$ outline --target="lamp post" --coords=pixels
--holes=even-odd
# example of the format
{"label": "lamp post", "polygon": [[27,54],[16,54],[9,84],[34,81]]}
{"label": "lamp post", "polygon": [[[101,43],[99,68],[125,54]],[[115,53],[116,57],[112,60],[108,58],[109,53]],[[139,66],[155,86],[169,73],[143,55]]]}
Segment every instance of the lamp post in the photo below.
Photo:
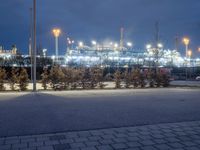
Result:
{"label": "lamp post", "polygon": [[36,92],[36,0],[33,0],[33,9],[34,13],[33,20],[34,18],[33,27],[33,54],[32,52],[33,58],[33,92]]}
{"label": "lamp post", "polygon": [[57,28],[55,28],[54,30],[53,28],[53,32],[55,39],[55,46],[56,58],[55,59],[58,64],[58,37],[60,36],[61,32],[61,30]]}
{"label": "lamp post", "polygon": [[188,53],[188,46],[190,42],[190,39],[186,37],[184,39],[183,37],[183,42],[185,46],[185,56],[187,59]]}

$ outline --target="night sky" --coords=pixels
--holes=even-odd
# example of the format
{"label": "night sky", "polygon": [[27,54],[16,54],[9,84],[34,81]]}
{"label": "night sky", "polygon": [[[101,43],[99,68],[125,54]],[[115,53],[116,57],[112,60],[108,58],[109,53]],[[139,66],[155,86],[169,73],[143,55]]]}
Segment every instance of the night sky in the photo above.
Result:
{"label": "night sky", "polygon": [[[92,40],[102,41],[109,40],[119,41],[120,36],[119,31],[122,26],[125,28],[125,40],[134,42],[134,49],[144,49],[145,45],[154,41],[155,37],[155,22],[160,21],[160,38],[166,48],[170,48],[171,49],[175,47],[175,37],[177,36],[181,38],[184,36],[188,36],[191,40],[191,47],[194,53],[200,55],[197,51],[197,49],[200,45],[200,0],[38,0],[37,5],[37,44],[48,49],[48,54],[54,54],[54,38],[51,31],[54,27],[59,27],[62,31],[59,41],[59,53],[64,54],[66,50],[66,39],[68,36],[72,37],[77,41],[82,40],[80,41],[88,42]],[[9,50],[12,44],[16,44],[18,48],[24,53],[28,53],[28,44],[30,20],[30,15],[29,8],[32,7],[32,0],[1,0],[0,9],[0,17],[1,21],[0,26],[0,45]],[[180,50],[183,55],[184,52],[184,47],[180,40]]]}

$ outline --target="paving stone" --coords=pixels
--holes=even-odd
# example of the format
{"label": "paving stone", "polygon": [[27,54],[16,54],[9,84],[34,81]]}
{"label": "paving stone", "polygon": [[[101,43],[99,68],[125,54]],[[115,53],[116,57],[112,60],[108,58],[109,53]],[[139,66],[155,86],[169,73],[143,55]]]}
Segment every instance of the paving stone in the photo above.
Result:
{"label": "paving stone", "polygon": [[117,138],[113,139],[114,142],[119,143],[123,143],[127,142],[127,139],[123,138]]}
{"label": "paving stone", "polygon": [[142,150],[156,150],[158,149],[152,146],[145,146],[140,148]]}
{"label": "paving stone", "polygon": [[142,140],[144,141],[139,141],[142,145],[146,146],[153,145],[156,143],[151,140]]}
{"label": "paving stone", "polygon": [[8,145],[0,145],[0,150],[10,150],[11,146],[10,144]]}
{"label": "paving stone", "polygon": [[28,148],[28,144],[26,143],[22,143],[18,144],[12,144],[12,148]]}
{"label": "paving stone", "polygon": [[87,146],[85,144],[81,142],[82,143],[72,143],[70,144],[71,148],[83,148]]}
{"label": "paving stone", "polygon": [[28,138],[25,138],[21,139],[21,143],[34,142],[36,142],[36,139],[32,137]]}
{"label": "paving stone", "polygon": [[95,131],[90,131],[91,135],[92,135],[96,136],[95,135],[99,136],[102,135],[100,136],[106,135],[102,132],[104,131],[97,131],[93,130]]}
{"label": "paving stone", "polygon": [[96,141],[102,139],[100,136],[92,136],[87,138],[91,141]]}
{"label": "paving stone", "polygon": [[44,144],[44,142],[29,142],[29,147],[37,147],[45,145]]}
{"label": "paving stone", "polygon": [[100,136],[104,139],[112,139],[117,138],[115,136],[111,134],[112,135],[106,135]]}
{"label": "paving stone", "polygon": [[60,140],[60,143],[63,144],[69,143],[73,143],[75,141],[72,139],[63,139],[65,140]]}
{"label": "paving stone", "polygon": [[128,135],[120,133],[121,134],[115,134],[116,137],[121,138],[129,136]]}
{"label": "paving stone", "polygon": [[145,140],[149,140],[153,138],[152,136],[146,135],[143,135],[139,136],[140,139]]}
{"label": "paving stone", "polygon": [[85,145],[88,146],[96,146],[100,145],[100,143],[95,141],[91,141],[89,142],[85,142]]}
{"label": "paving stone", "polygon": [[69,144],[56,144],[58,145],[53,145],[54,150],[66,150],[71,148]]}
{"label": "paving stone", "polygon": [[177,138],[181,141],[191,141],[193,139],[188,136],[178,136]]}
{"label": "paving stone", "polygon": [[55,136],[50,136],[49,139],[52,140],[62,140],[66,138],[65,135],[53,135]]}
{"label": "paving stone", "polygon": [[16,139],[7,139],[5,140],[5,144],[15,144],[20,143],[20,139],[18,138]]}
{"label": "paving stone", "polygon": [[81,137],[83,138],[74,138],[75,142],[85,142],[89,140],[85,137]]}
{"label": "paving stone", "polygon": [[199,147],[193,146],[195,147],[186,147],[185,150],[200,150],[200,147]]}
{"label": "paving stone", "polygon": [[103,145],[101,146],[96,146],[98,150],[113,150],[113,148],[111,146],[107,145]]}
{"label": "paving stone", "polygon": [[128,137],[127,140],[130,141],[139,141],[141,139],[137,137]]}
{"label": "paving stone", "polygon": [[168,143],[168,145],[174,148],[180,148],[184,147],[184,145],[180,143],[176,142],[174,143]]}
{"label": "paving stone", "polygon": [[91,133],[88,131],[80,131],[82,132],[78,132],[78,136],[83,137],[87,137],[91,136]]}
{"label": "paving stone", "polygon": [[106,140],[100,140],[98,141],[102,144],[113,144],[115,142],[112,140],[108,139]]}
{"label": "paving stone", "polygon": [[130,147],[133,148],[134,147],[138,147],[143,146],[138,142],[127,142],[129,143],[125,143]]}
{"label": "paving stone", "polygon": [[124,149],[129,147],[125,144],[123,143],[118,143],[116,144],[111,144],[111,146],[115,149]]}
{"label": "paving stone", "polygon": [[157,144],[162,144],[167,143],[169,142],[163,139],[153,139],[153,141]]}
{"label": "paving stone", "polygon": [[190,141],[183,141],[185,142],[180,142],[183,144],[188,147],[197,145],[197,143]]}
{"label": "paving stone", "polygon": [[154,138],[164,138],[165,136],[161,134],[152,134],[151,136]]}
{"label": "paving stone", "polygon": [[179,142],[180,140],[179,139],[174,137],[169,137],[171,138],[165,138],[165,140],[172,143],[175,142]]}
{"label": "paving stone", "polygon": [[52,146],[45,146],[43,147],[37,147],[37,150],[54,150]]}
{"label": "paving stone", "polygon": [[155,147],[159,150],[172,150],[172,148],[166,144],[157,144],[153,146]]}
{"label": "paving stone", "polygon": [[85,148],[81,148],[81,150],[98,150],[94,147],[87,147]]}
{"label": "paving stone", "polygon": [[60,144],[60,142],[58,141],[45,141],[44,144],[46,146],[48,146]]}
{"label": "paving stone", "polygon": [[35,147],[31,147],[33,148],[22,148],[19,150],[37,150],[37,148]]}

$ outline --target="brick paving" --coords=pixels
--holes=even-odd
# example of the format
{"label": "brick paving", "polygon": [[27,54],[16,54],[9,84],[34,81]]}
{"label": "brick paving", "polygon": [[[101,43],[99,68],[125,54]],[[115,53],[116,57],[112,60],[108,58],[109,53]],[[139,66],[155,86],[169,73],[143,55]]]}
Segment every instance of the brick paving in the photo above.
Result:
{"label": "brick paving", "polygon": [[124,127],[118,128],[104,129],[84,131],[68,132],[49,134],[22,136],[6,137],[0,138],[0,150],[116,150],[178,150],[200,150],[200,121],[194,121],[192,122],[172,123],[153,125],[149,125],[133,127]]}

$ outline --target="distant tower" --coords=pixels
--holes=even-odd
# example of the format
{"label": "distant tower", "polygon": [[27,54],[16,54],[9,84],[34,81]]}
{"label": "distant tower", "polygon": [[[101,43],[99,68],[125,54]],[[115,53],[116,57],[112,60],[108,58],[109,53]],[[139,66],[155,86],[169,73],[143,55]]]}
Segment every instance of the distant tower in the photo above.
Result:
{"label": "distant tower", "polygon": [[155,32],[155,36],[156,48],[157,46],[160,41],[160,34],[159,36],[160,32],[159,23],[158,20],[155,24],[156,34]]}
{"label": "distant tower", "polygon": [[175,38],[175,50],[178,51],[179,47],[178,49],[179,45],[179,39],[177,35]]}
{"label": "distant tower", "polygon": [[120,50],[123,50],[124,44],[124,30],[123,26],[120,30]]}

